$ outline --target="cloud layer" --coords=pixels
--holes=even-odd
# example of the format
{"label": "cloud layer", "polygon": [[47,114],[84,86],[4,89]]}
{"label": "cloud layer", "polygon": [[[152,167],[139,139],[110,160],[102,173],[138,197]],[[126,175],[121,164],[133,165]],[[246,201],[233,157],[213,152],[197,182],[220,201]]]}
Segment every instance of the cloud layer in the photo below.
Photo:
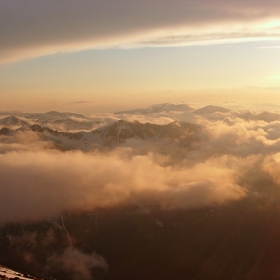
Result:
{"label": "cloud layer", "polygon": [[116,46],[130,47],[135,46],[158,46],[214,43],[229,41],[239,41],[261,39],[272,39],[279,38],[279,7],[275,1],[254,1],[250,0],[242,1],[208,1],[204,0],[196,1],[189,0],[183,1],[107,1],[103,2],[94,0],[78,2],[74,1],[37,1],[16,1],[1,1],[0,6],[0,16],[1,36],[0,51],[1,55],[0,62],[7,62],[29,57],[34,57],[63,51],[75,51],[85,49]]}
{"label": "cloud layer", "polygon": [[[278,175],[280,143],[280,127],[279,114],[275,112],[246,111],[224,110],[224,112],[213,112],[207,113],[209,108],[201,110],[206,113],[198,115],[194,112],[165,112],[143,116],[141,121],[150,121],[156,123],[164,123],[169,120],[191,120],[203,126],[197,137],[201,140],[184,147],[175,138],[171,141],[159,138],[156,142],[136,139],[130,139],[111,150],[82,152],[78,151],[61,152],[55,149],[53,144],[44,140],[31,131],[20,131],[13,136],[0,136],[0,202],[1,206],[0,223],[46,219],[64,211],[89,211],[97,207],[112,207],[120,205],[147,204],[157,205],[165,209],[192,208],[223,204],[248,197],[269,197],[269,201],[280,201],[280,180]],[[116,118],[124,117],[132,120],[140,116],[131,114],[123,115],[99,115],[95,117],[103,123],[109,123]]]}
{"label": "cloud layer", "polygon": [[165,208],[184,207],[196,207],[215,204],[220,204],[230,200],[240,199],[246,195],[246,190],[236,183],[236,171],[229,166],[229,159],[225,157],[217,160],[209,160],[204,163],[197,164],[191,167],[177,167],[163,166],[152,155],[136,156],[131,156],[122,148],[120,152],[107,155],[95,154],[85,154],[77,152],[60,153],[43,151],[37,152],[10,152],[0,155],[0,170],[1,180],[0,199],[1,207],[0,222],[19,221],[44,218],[66,210],[89,210],[98,207],[108,207],[121,204],[142,203],[155,203]]}

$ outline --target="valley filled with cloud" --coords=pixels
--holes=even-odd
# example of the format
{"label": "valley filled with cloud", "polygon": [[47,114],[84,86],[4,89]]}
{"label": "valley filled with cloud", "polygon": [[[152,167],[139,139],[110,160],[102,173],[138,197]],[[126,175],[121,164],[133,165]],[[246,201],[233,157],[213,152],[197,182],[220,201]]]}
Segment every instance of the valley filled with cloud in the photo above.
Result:
{"label": "valley filled with cloud", "polygon": [[[234,222],[227,229],[234,232],[230,240],[235,244],[242,240],[240,231],[253,233],[254,225],[248,225],[255,219],[262,223],[273,213],[275,220],[279,218],[280,181],[278,172],[280,163],[280,114],[276,107],[269,110],[256,107],[238,109],[237,103],[227,107],[209,105],[205,106],[182,104],[158,104],[144,109],[88,116],[66,112],[52,112],[36,114],[25,113],[9,114],[2,111],[0,122],[0,175],[1,179],[0,198],[1,209],[0,218],[2,247],[6,248],[0,256],[0,261],[7,265],[13,265],[17,256],[25,261],[15,267],[27,270],[31,273],[38,273],[36,266],[44,266],[42,276],[73,277],[67,279],[117,279],[115,275],[130,280],[129,272],[136,268],[137,260],[129,269],[117,268],[112,255],[121,253],[117,248],[111,250],[107,247],[115,238],[103,239],[112,230],[120,238],[126,238],[136,247],[135,237],[126,232],[128,226],[136,226],[139,240],[150,242],[153,235],[168,239],[173,247],[177,235],[201,232],[198,227],[210,226],[201,237],[190,238],[189,243],[196,242],[197,238],[208,246],[217,246],[219,231],[229,220]],[[191,269],[183,272],[199,279],[208,279],[192,260],[190,265]],[[240,261],[245,268],[237,273],[255,274],[260,272],[245,258],[245,263]],[[226,267],[215,270],[212,265],[210,271],[219,279],[231,272]],[[211,255],[201,257],[206,270]],[[258,243],[252,245],[254,250],[268,250]],[[141,254],[140,247],[135,248],[135,261]],[[100,222],[102,237],[98,235],[97,226]],[[189,256],[189,244],[184,251],[185,257]],[[220,258],[225,253],[219,252],[215,258]],[[46,251],[39,257],[39,248]],[[57,251],[52,247],[59,243]],[[160,264],[164,260],[157,256]],[[207,235],[212,235],[213,239],[209,240]],[[79,226],[79,218],[84,224]],[[101,243],[97,245],[97,236]],[[101,222],[98,211],[103,218]],[[6,258],[10,254],[15,257]]]}

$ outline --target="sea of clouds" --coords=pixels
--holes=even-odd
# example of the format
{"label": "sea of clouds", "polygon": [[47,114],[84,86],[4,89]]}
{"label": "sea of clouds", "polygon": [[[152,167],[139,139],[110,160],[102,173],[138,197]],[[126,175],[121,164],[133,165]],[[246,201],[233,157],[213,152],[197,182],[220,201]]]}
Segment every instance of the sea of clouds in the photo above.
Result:
{"label": "sea of clouds", "polygon": [[273,115],[276,120],[265,121],[259,118],[260,111],[249,111],[250,118],[248,120],[248,112],[232,110],[224,113],[198,114],[194,112],[164,112],[151,115],[132,115],[128,114],[97,116],[91,116],[89,120],[97,120],[105,125],[119,119],[130,121],[137,119],[142,122],[165,124],[175,120],[188,121],[204,126],[199,135],[200,141],[188,147],[180,147],[174,142],[162,153],[151,144],[143,140],[130,139],[121,145],[105,152],[95,151],[82,152],[77,150],[62,152],[54,148],[51,142],[43,141],[33,131],[22,131],[13,136],[0,136],[0,176],[1,180],[0,195],[1,212],[0,223],[28,221],[43,219],[64,211],[86,211],[99,207],[106,207],[142,203],[154,203],[165,209],[192,208],[223,204],[248,197],[270,196],[271,200],[278,201],[280,179],[278,173],[280,162],[280,124],[277,113]]}

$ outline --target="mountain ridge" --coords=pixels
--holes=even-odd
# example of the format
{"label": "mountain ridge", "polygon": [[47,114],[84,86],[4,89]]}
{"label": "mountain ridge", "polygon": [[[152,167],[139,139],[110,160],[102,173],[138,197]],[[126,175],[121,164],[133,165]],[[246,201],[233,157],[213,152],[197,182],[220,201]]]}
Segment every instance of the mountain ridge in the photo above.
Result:
{"label": "mountain ridge", "polygon": [[181,112],[190,111],[194,109],[189,105],[184,103],[177,104],[169,103],[163,103],[161,104],[154,104],[147,108],[142,108],[131,110],[127,110],[115,112],[115,114],[133,114],[137,113],[142,114],[150,114],[164,112],[178,111]]}
{"label": "mountain ridge", "polygon": [[150,123],[141,123],[137,121],[130,122],[122,120],[119,120],[108,125],[88,132],[83,131],[77,132],[62,132],[47,127],[43,127],[37,124],[27,127],[29,128],[22,127],[18,129],[14,130],[4,127],[0,130],[0,135],[12,136],[20,131],[31,131],[37,133],[40,139],[53,142],[61,148],[72,149],[86,149],[96,145],[111,147],[124,143],[127,139],[148,140],[162,140],[164,139],[172,141],[178,141],[182,143],[187,142],[190,144],[195,141],[196,142],[200,140],[198,134],[201,130],[202,126],[195,124],[179,121],[175,121],[165,125],[154,124]]}

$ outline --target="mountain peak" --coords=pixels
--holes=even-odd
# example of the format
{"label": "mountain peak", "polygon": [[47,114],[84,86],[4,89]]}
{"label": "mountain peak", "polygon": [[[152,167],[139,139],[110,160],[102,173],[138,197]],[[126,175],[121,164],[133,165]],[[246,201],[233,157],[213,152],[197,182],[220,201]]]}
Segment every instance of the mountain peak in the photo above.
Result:
{"label": "mountain peak", "polygon": [[173,112],[171,111],[184,112],[191,111],[193,108],[187,104],[182,103],[178,104],[168,103],[163,103],[161,104],[154,104],[147,108],[143,108],[125,111],[121,111],[114,113],[117,114],[149,114],[165,112]]}
{"label": "mountain peak", "polygon": [[230,110],[226,108],[218,106],[213,105],[209,105],[204,107],[203,107],[194,111],[195,114],[210,114],[219,112],[221,113],[225,113],[230,112]]}
{"label": "mountain peak", "polygon": [[23,119],[13,115],[11,115],[6,117],[5,117],[1,119],[0,120],[0,125],[7,126],[25,126],[23,127],[29,126],[29,125],[26,120]]}
{"label": "mountain peak", "polygon": [[8,129],[10,128],[4,127],[1,129],[0,130],[0,135],[9,135],[10,134],[12,130]]}

